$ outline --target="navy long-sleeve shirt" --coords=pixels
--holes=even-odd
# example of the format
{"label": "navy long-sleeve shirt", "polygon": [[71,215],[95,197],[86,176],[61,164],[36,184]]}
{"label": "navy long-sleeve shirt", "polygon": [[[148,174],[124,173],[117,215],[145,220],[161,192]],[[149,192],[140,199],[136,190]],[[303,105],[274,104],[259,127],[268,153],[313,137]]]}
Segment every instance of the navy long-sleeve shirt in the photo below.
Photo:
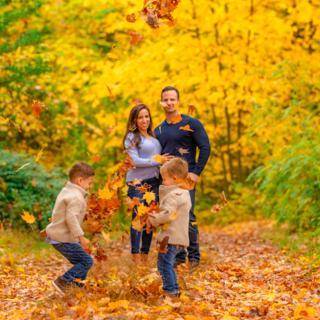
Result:
{"label": "navy long-sleeve shirt", "polygon": [[[183,158],[188,162],[190,172],[200,175],[206,164],[210,154],[210,145],[207,133],[199,120],[182,114],[182,119],[179,123],[171,124],[164,120],[155,130],[156,137],[159,140],[162,147],[162,154],[166,153]],[[199,156],[196,161],[196,154],[197,146],[199,149]]]}

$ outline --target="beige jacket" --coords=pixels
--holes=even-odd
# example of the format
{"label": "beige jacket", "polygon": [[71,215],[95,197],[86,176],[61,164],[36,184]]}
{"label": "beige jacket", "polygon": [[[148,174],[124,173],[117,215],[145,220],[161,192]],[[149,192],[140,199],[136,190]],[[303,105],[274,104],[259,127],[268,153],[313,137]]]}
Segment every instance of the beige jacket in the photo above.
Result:
{"label": "beige jacket", "polygon": [[158,235],[157,239],[160,243],[164,237],[169,236],[168,244],[181,245],[187,247],[189,244],[189,212],[191,208],[191,201],[189,191],[182,189],[175,185],[169,186],[161,185],[159,190],[160,206],[160,213],[155,213],[150,216],[150,221],[153,226],[157,226],[162,225],[160,233]]}
{"label": "beige jacket", "polygon": [[72,243],[79,242],[79,236],[82,236],[84,233],[81,227],[86,211],[87,205],[86,198],[87,192],[79,186],[69,181],[60,192],[56,200],[53,210],[51,223],[46,227],[46,232],[49,239],[66,243]]}

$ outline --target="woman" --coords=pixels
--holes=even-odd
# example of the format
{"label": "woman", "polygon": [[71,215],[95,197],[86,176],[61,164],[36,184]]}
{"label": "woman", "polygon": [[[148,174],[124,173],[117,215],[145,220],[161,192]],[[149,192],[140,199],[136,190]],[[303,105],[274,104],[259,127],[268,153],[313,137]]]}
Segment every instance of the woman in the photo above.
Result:
{"label": "woman", "polygon": [[[128,191],[128,195],[131,199],[135,197],[139,198],[142,203],[143,195],[137,188],[146,183],[151,187],[149,191],[155,193],[157,202],[158,202],[159,182],[159,163],[153,160],[153,156],[161,153],[161,145],[155,137],[153,131],[152,120],[149,108],[143,104],[139,104],[132,108],[129,117],[127,125],[127,130],[125,135],[123,144],[125,149],[132,158],[135,168],[127,172],[126,181],[129,187]],[[145,227],[143,229],[141,233],[131,227],[130,233],[131,239],[131,251],[133,259],[136,262],[141,261],[146,263],[152,239],[152,233],[147,234]],[[137,208],[134,206],[132,213],[132,221],[135,217]]]}

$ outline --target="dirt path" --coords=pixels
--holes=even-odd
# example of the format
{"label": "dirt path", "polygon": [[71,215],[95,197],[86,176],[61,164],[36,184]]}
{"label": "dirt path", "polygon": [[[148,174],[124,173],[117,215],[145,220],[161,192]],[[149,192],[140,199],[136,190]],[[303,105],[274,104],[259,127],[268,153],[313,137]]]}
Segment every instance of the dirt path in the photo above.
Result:
{"label": "dirt path", "polygon": [[51,249],[46,250],[41,256],[27,256],[16,261],[13,255],[1,255],[0,292],[0,318],[7,319],[189,319],[222,319],[226,320],[249,319],[291,320],[304,319],[320,319],[320,272],[300,259],[289,259],[284,253],[263,241],[259,236],[266,226],[256,223],[234,225],[223,229],[203,229],[201,234],[202,264],[194,273],[189,273],[187,266],[179,270],[182,295],[178,303],[165,302],[161,294],[161,283],[155,268],[156,254],[153,250],[148,267],[135,266],[130,259],[127,239],[108,243],[109,260],[96,264],[88,279],[86,295],[83,291],[74,291],[71,296],[60,298],[52,288],[51,281],[68,265]]}

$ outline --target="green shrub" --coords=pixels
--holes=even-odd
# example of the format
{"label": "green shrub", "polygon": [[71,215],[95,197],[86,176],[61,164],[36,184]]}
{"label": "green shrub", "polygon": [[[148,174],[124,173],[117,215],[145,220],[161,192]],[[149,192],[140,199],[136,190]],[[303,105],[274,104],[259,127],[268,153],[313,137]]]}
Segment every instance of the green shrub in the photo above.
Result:
{"label": "green shrub", "polygon": [[28,211],[34,215],[37,219],[38,228],[42,228],[46,226],[52,210],[56,196],[64,184],[66,179],[61,170],[56,170],[49,173],[44,170],[42,166],[36,163],[34,159],[28,156],[1,150],[0,157],[0,220],[8,222],[14,227],[26,225],[20,216],[24,210]]}
{"label": "green shrub", "polygon": [[249,179],[256,181],[264,198],[263,205],[264,212],[269,216],[275,216],[279,223],[287,222],[293,231],[312,230],[316,236],[320,234],[320,141],[318,133],[314,129],[310,129],[297,139],[293,140],[291,144],[285,149],[281,153],[277,158],[270,161],[264,166],[258,168],[250,175]]}

